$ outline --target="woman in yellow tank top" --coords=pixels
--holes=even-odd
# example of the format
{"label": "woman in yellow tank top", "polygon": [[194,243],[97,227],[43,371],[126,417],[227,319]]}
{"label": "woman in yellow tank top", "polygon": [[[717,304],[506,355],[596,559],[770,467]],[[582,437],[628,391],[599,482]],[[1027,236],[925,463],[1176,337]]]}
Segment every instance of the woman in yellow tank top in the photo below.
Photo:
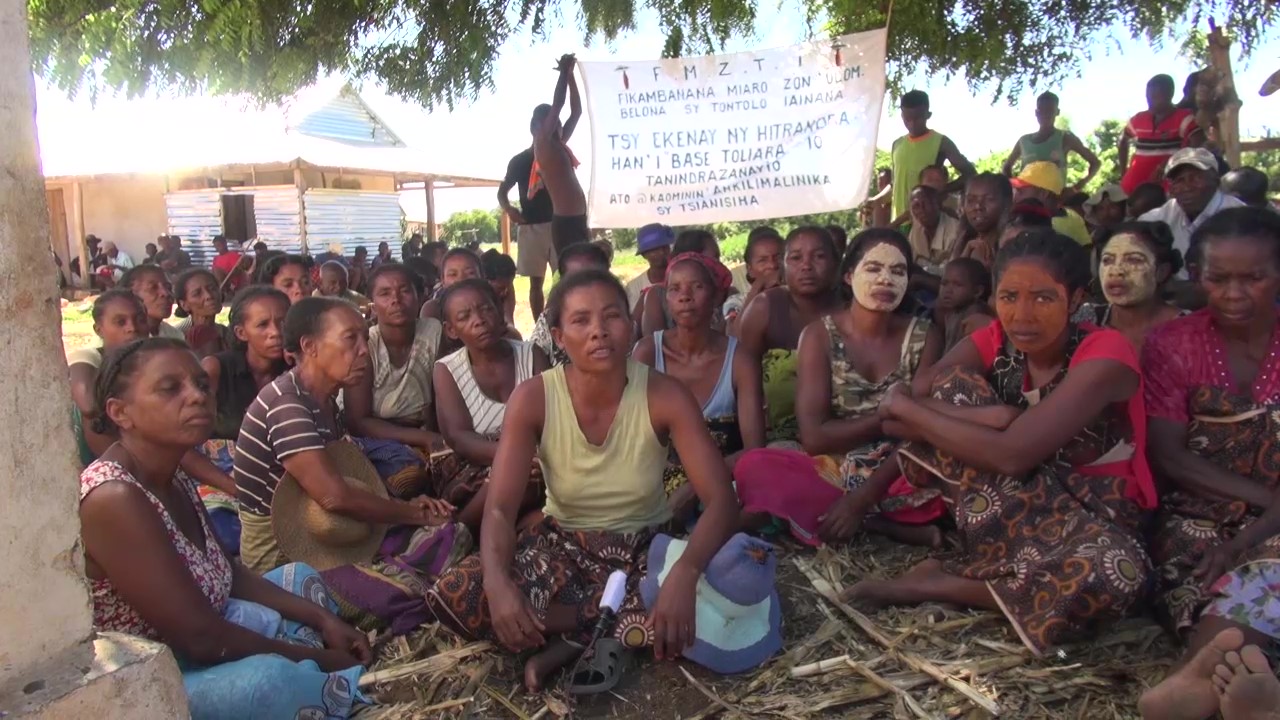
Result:
{"label": "woman in yellow tank top", "polygon": [[[508,400],[503,431],[493,466],[481,532],[481,555],[468,558],[441,577],[427,599],[439,618],[467,637],[494,640],[513,651],[541,648],[525,665],[525,682],[530,691],[539,691],[546,677],[581,654],[597,624],[599,603],[608,577],[616,569],[628,573],[626,592],[608,643],[615,657],[621,649],[652,645],[658,659],[678,657],[694,640],[695,588],[708,563],[735,530],[738,509],[726,467],[705,426],[700,407],[684,385],[628,358],[633,332],[624,287],[605,270],[586,270],[564,278],[551,294],[546,313],[554,340],[572,360],[518,386]],[[662,482],[671,440],[705,509],[683,554],[667,575],[650,615],[637,592],[651,539],[671,519]],[[516,522],[535,452],[542,462],[547,498],[544,521],[517,538]]]}

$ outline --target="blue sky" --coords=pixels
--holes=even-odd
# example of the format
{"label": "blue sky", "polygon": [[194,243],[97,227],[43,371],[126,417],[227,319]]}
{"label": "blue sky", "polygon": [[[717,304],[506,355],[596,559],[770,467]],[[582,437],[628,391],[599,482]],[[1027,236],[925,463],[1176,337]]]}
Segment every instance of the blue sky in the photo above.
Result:
{"label": "blue sky", "polygon": [[[584,44],[577,17],[551,18],[545,39],[534,39],[528,31],[512,37],[503,47],[495,67],[495,89],[450,112],[442,108],[433,113],[388,97],[372,83],[366,83],[361,93],[407,143],[440,156],[440,170],[501,178],[510,156],[528,145],[528,112],[538,103],[550,101],[555,79],[552,68],[560,53],[574,52],[583,60],[655,58],[661,51],[663,36],[656,18],[651,12],[638,18],[638,29],[613,43]],[[975,160],[996,149],[1007,150],[1021,134],[1034,130],[1033,98],[1046,88],[1059,93],[1063,114],[1077,132],[1086,133],[1104,118],[1125,118],[1144,107],[1144,85],[1150,76],[1163,71],[1174,76],[1179,84],[1194,67],[1177,54],[1178,43],[1171,40],[1154,49],[1148,41],[1118,37],[1096,42],[1081,75],[1054,86],[1030,88],[1019,106],[992,102],[993,87],[971,89],[962,77],[915,77],[910,85],[930,92],[934,115],[931,125],[952,137],[963,153]],[[1246,62],[1233,57],[1238,89],[1245,101],[1241,114],[1242,137],[1261,136],[1270,120],[1272,129],[1280,132],[1280,95],[1262,99],[1256,92],[1266,77],[1280,67],[1280,37],[1275,32]],[[811,39],[793,0],[784,0],[783,11],[760,25],[755,36],[736,39],[727,46],[726,52],[787,45]],[[437,193],[439,218],[461,209],[496,207],[493,190],[458,190]],[[56,91],[40,88],[43,109],[92,113],[86,98],[67,104],[66,99],[50,96]],[[888,102],[880,125],[878,146],[886,148],[904,129]],[[579,177],[589,178],[591,151],[586,117],[571,145],[584,164]]]}

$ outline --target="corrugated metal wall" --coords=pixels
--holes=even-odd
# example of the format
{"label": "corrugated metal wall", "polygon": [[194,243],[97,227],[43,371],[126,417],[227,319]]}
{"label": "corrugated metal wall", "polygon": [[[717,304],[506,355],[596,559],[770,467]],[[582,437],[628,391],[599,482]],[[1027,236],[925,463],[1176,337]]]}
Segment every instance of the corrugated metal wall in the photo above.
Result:
{"label": "corrugated metal wall", "polygon": [[385,127],[378,123],[356,96],[347,92],[343,93],[301,119],[294,127],[300,133],[312,136],[365,144],[393,146],[402,145]]}
{"label": "corrugated metal wall", "polygon": [[184,249],[191,255],[194,264],[207,267],[212,263],[213,255],[210,239],[223,231],[222,216],[221,190],[172,191],[164,195],[168,222],[168,234],[182,237]]}
{"label": "corrugated metal wall", "polygon": [[237,193],[251,192],[254,196],[254,210],[258,240],[266,242],[271,249],[292,253],[302,253],[300,218],[301,210],[297,188],[291,185],[281,186],[238,188]]}
{"label": "corrugated metal wall", "polygon": [[350,257],[356,247],[366,247],[370,257],[375,256],[379,242],[387,241],[395,251],[402,241],[402,212],[398,193],[390,192],[327,189],[310,189],[305,192],[304,202],[309,248],[313,254],[323,253],[330,243],[342,243],[345,256]]}

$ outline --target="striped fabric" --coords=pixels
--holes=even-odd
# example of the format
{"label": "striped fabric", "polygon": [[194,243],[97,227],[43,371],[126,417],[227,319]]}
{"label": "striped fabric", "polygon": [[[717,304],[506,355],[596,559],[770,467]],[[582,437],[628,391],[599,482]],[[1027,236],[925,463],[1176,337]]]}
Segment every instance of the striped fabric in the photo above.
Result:
{"label": "striped fabric", "polygon": [[263,388],[246,413],[236,445],[233,469],[233,477],[237,486],[237,495],[242,511],[264,516],[270,515],[274,492],[285,472],[282,461],[293,454],[313,450],[323,450],[326,444],[345,435],[337,412],[323,412],[317,400],[298,384],[296,367]]}
{"label": "striped fabric", "polygon": [[[493,399],[486,395],[476,382],[465,346],[439,361],[451,374],[470,413],[474,431],[484,436],[495,437],[501,430],[505,413],[505,403]],[[512,340],[507,340],[514,352],[515,363],[516,385],[532,377],[533,373],[532,343]]]}

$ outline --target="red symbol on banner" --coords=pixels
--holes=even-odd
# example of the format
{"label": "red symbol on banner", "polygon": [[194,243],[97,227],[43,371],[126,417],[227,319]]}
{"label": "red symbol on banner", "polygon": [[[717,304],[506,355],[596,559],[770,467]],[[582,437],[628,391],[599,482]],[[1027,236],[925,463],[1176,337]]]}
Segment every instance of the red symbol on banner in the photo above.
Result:
{"label": "red symbol on banner", "polygon": [[622,80],[624,89],[629,89],[629,79],[627,73],[628,66],[619,66],[614,70],[622,72]]}
{"label": "red symbol on banner", "polygon": [[841,67],[843,64],[842,51],[841,53],[842,48],[847,47],[847,45],[839,41],[835,41],[832,45],[835,54],[834,57],[834,62],[837,67]]}

